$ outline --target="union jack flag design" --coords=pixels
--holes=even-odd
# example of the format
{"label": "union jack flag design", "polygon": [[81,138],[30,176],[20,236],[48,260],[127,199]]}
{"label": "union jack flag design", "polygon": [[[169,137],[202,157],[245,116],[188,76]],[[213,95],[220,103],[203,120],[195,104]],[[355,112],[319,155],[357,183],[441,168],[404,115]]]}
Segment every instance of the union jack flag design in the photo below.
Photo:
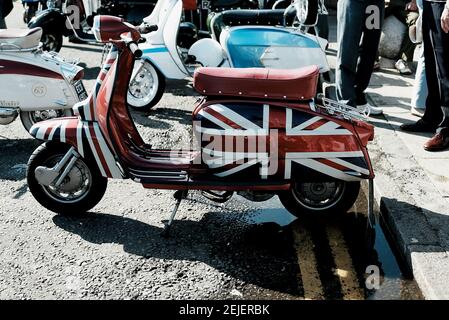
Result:
{"label": "union jack flag design", "polygon": [[366,177],[370,173],[363,153],[357,138],[350,129],[351,125],[345,127],[340,120],[303,111],[298,108],[287,108],[275,105],[251,103],[243,104],[224,103],[220,104],[214,103],[201,108],[196,114],[194,129],[202,146],[203,162],[219,177],[230,177],[236,174],[258,174],[261,179],[268,179],[272,176],[282,177],[287,180],[298,176],[319,174],[346,181],[358,181]]}

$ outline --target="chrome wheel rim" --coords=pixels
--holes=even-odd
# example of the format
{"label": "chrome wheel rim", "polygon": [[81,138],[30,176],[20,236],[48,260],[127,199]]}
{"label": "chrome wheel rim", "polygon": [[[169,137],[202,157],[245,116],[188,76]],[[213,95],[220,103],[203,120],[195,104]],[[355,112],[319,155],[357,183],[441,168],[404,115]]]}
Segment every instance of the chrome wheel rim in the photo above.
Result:
{"label": "chrome wheel rim", "polygon": [[64,114],[62,110],[41,110],[37,111],[34,111],[28,112],[28,117],[31,123],[33,124],[50,119],[61,117]]}
{"label": "chrome wheel rim", "polygon": [[130,83],[128,93],[128,102],[131,106],[136,107],[143,107],[149,104],[155,98],[158,88],[159,84],[157,71],[155,69],[150,63],[145,63]]}
{"label": "chrome wheel rim", "polygon": [[346,187],[344,182],[313,182],[309,183],[296,183],[292,190],[293,195],[297,201],[303,206],[310,210],[320,211],[328,209],[332,207],[341,200],[344,193]]}
{"label": "chrome wheel rim", "polygon": [[[91,189],[93,180],[91,172],[84,160],[78,159],[71,170],[61,184],[57,187],[53,185],[49,186],[45,186],[41,185],[47,195],[54,200],[64,203],[72,203],[80,201],[88,195]],[[63,155],[57,155],[47,160],[44,165],[50,168],[53,167],[62,159]]]}
{"label": "chrome wheel rim", "polygon": [[43,46],[44,50],[49,51],[56,51],[57,47],[58,47],[58,43],[55,36],[54,36],[50,34],[45,34],[42,40],[42,41],[44,45]]}

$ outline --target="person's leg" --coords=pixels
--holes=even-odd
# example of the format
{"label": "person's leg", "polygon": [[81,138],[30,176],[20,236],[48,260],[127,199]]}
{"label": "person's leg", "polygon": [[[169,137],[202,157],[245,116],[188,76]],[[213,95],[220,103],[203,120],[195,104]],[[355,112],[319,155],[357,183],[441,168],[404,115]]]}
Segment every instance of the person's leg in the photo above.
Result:
{"label": "person's leg", "polygon": [[439,80],[440,96],[440,103],[442,114],[442,119],[439,125],[438,131],[445,130],[445,135],[449,135],[449,59],[448,61],[449,53],[449,35],[442,30],[440,22],[440,18],[444,10],[445,3],[436,2],[431,4],[433,18],[435,23],[431,29],[431,38],[435,55],[436,67],[437,75]]}
{"label": "person's leg", "polygon": [[412,107],[423,110],[425,109],[428,92],[426,76],[425,71],[426,70],[424,54],[424,46],[421,44],[420,51],[415,78],[414,88],[414,92],[411,103]]}
{"label": "person's leg", "polygon": [[[421,44],[420,49],[419,56],[415,78],[414,92],[411,103],[412,108],[416,108],[424,111],[428,94],[427,81],[425,72],[426,69],[424,53],[424,46],[425,45]],[[417,0],[418,11],[420,16],[422,16],[423,5],[422,0]]]}
{"label": "person's leg", "polygon": [[401,129],[405,131],[416,132],[434,132],[440,122],[441,122],[442,116],[440,105],[440,92],[439,83],[436,70],[436,64],[432,41],[431,38],[431,29],[435,29],[435,23],[432,12],[431,2],[424,0],[423,7],[422,31],[423,35],[424,57],[426,66],[425,69],[426,81],[427,79],[428,95],[426,101],[426,109],[421,119],[414,123],[410,123],[401,125]]}
{"label": "person's leg", "polygon": [[[362,0],[339,0],[337,7],[337,31],[338,47],[336,71],[336,88],[338,101],[352,106],[356,106],[356,94],[355,89],[356,81],[357,63],[359,55],[360,41],[365,23],[365,17],[366,1]],[[374,60],[371,65],[372,68]]]}
{"label": "person's leg", "polygon": [[[378,7],[380,16],[378,17],[380,25],[374,28],[373,27],[367,28],[364,22],[363,29],[363,33],[361,42],[360,55],[357,65],[355,81],[356,95],[356,101],[357,105],[363,105],[367,103],[364,91],[365,91],[369,84],[373,70],[374,65],[376,58],[379,45],[384,15],[384,6],[385,8],[384,0],[372,0],[366,2],[370,5],[374,5]],[[361,19],[365,22],[367,20],[368,16],[365,16]]]}

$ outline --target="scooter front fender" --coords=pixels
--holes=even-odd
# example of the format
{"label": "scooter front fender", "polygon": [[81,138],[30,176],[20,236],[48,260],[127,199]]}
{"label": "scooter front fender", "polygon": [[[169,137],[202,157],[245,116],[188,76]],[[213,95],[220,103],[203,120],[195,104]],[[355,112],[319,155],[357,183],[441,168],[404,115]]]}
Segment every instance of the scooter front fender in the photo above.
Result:
{"label": "scooter front fender", "polygon": [[51,30],[57,30],[61,31],[64,36],[68,36],[72,34],[71,30],[66,27],[66,18],[62,12],[58,9],[52,8],[54,9],[47,9],[42,11],[32,18],[28,25],[29,28],[34,28],[39,27],[43,29],[44,33]]}
{"label": "scooter front fender", "polygon": [[65,117],[61,118],[52,119],[36,123],[30,130],[30,134],[38,140],[59,142],[68,144],[74,147],[82,157],[92,157],[97,164],[99,170],[104,177],[111,178],[123,179],[125,176],[124,172],[120,165],[116,160],[103,135],[97,123],[93,122],[81,121],[79,117]]}

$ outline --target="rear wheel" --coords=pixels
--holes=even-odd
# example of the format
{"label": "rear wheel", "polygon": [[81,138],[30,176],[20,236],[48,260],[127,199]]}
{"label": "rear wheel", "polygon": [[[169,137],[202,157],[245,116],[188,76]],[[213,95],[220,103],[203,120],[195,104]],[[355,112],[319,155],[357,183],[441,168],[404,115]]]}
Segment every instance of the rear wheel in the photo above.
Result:
{"label": "rear wheel", "polygon": [[51,51],[58,52],[61,50],[63,42],[63,37],[61,32],[57,31],[50,30],[46,30],[43,34],[41,40],[41,41],[43,45],[43,50],[46,51]]}
{"label": "rear wheel", "polygon": [[38,182],[35,176],[35,172],[36,168],[42,166],[48,168],[53,168],[60,161],[70,148],[70,146],[65,144],[50,142],[46,142],[37,148],[31,156],[28,162],[27,176],[27,180],[30,191],[38,202],[47,209],[59,214],[66,215],[80,214],[86,212],[94,207],[102,198],[106,190],[107,184],[107,179],[102,176],[97,168],[96,163],[88,159],[79,158],[62,183],[57,187],[53,184],[49,186],[43,185]]}
{"label": "rear wheel", "polygon": [[[161,99],[165,89],[165,78],[158,69],[153,66],[149,61],[144,61],[143,65],[134,78],[130,81],[127,99],[128,105],[137,110],[142,111],[147,111],[157,104]],[[135,67],[140,68],[140,62],[137,62]]]}
{"label": "rear wheel", "polygon": [[360,182],[332,181],[334,182],[296,182],[290,190],[279,193],[280,202],[294,215],[298,217],[304,216],[319,215],[339,214],[347,212],[355,202],[358,196],[360,188]]}
{"label": "rear wheel", "polygon": [[36,123],[46,120],[59,117],[66,116],[71,116],[72,114],[71,108],[67,110],[48,110],[26,111],[20,111],[20,117],[21,121],[25,129],[29,132],[32,126]]}

